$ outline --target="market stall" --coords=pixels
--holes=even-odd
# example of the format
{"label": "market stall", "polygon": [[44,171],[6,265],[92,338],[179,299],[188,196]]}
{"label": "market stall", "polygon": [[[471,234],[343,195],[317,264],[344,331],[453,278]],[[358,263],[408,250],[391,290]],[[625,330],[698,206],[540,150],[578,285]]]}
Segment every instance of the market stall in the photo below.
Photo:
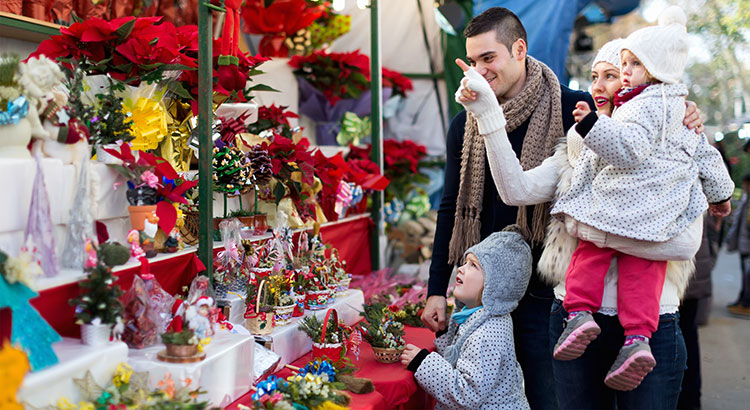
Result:
{"label": "market stall", "polygon": [[[317,358],[317,342],[308,332],[322,322],[346,329],[348,348],[358,350],[363,337],[395,357],[404,344],[403,337],[390,331],[373,342],[360,314],[371,304],[361,289],[348,289],[353,277],[366,277],[382,264],[382,217],[398,220],[404,209],[384,209],[383,192],[395,176],[415,167],[425,149],[393,144],[399,154],[383,152],[381,107],[392,95],[403,99],[413,85],[399,73],[381,67],[378,53],[331,52],[328,45],[349,29],[349,17],[335,12],[328,3],[312,4],[304,1],[236,2],[226,0],[196,5],[196,26],[143,13],[136,17],[88,14],[82,21],[56,16],[64,27],[34,21],[50,17],[36,9],[34,17],[14,17],[15,10],[2,10],[0,25],[11,25],[15,34],[31,29],[40,43],[29,56],[2,56],[0,110],[0,183],[14,200],[4,202],[4,218],[0,219],[0,340],[10,340],[1,350],[19,390],[15,398],[26,406],[83,406],[93,402],[120,405],[198,400],[202,405],[225,406],[247,393],[265,376],[311,352]],[[398,390],[407,378],[405,373],[390,383],[397,392],[382,393],[388,384],[373,378],[378,391],[362,395],[392,405],[410,400],[417,390]],[[259,54],[245,52],[239,27],[261,37]],[[379,372],[363,347],[361,378]],[[372,3],[373,50],[377,50],[379,22],[377,2]],[[294,8],[300,21],[270,10],[282,3]],[[384,156],[391,166],[390,175],[383,172]],[[283,30],[267,23],[282,18]],[[276,98],[256,98],[260,92]]]}

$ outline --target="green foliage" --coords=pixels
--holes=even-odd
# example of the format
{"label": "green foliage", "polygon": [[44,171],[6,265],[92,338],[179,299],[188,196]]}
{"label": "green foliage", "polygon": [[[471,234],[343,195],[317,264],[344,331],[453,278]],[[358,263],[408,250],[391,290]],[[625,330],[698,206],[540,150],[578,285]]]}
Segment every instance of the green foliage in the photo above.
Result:
{"label": "green foliage", "polygon": [[115,279],[112,275],[110,268],[100,262],[95,266],[86,270],[87,274],[87,278],[79,283],[81,294],[76,298],[70,300],[69,303],[75,307],[75,316],[78,321],[85,324],[90,324],[95,318],[99,318],[102,324],[115,324],[117,318],[121,316],[122,309],[122,305],[118,298],[122,295],[122,291],[118,285],[115,285]]}
{"label": "green foliage", "polygon": [[131,133],[132,122],[123,110],[123,98],[118,96],[118,92],[125,89],[124,83],[111,79],[106,93],[100,93],[96,95],[98,102],[98,109],[95,116],[91,118],[89,125],[90,139],[93,145],[103,145],[116,143],[119,139],[128,142],[135,138]]}
{"label": "green foliage", "polygon": [[366,321],[364,338],[374,347],[389,348],[399,348],[405,346],[403,324],[397,321],[393,312],[383,303],[363,304],[363,310],[360,314]]}
{"label": "green foliage", "polygon": [[[308,335],[314,343],[320,343],[322,334],[323,324],[314,314],[303,318],[299,324],[298,329]],[[339,324],[331,320],[327,322],[325,343],[331,344],[336,343],[341,343],[345,340],[345,336]]]}
{"label": "green foliage", "polygon": [[130,250],[125,246],[117,242],[107,243],[101,244],[99,253],[103,263],[107,266],[112,267],[125,264],[130,259]]}
{"label": "green foliage", "polygon": [[252,210],[238,209],[233,211],[229,212],[229,217],[237,218],[238,217],[245,217],[254,216],[254,212]]}
{"label": "green foliage", "polygon": [[161,334],[161,339],[164,344],[183,345],[189,345],[194,344],[197,340],[193,330],[186,326],[181,332],[174,332],[172,331]]}

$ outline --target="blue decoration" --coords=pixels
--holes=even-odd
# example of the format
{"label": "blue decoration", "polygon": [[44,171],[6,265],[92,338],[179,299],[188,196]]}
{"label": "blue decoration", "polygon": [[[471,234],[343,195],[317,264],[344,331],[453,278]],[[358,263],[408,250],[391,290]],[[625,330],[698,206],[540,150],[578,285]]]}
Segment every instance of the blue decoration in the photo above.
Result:
{"label": "blue decoration", "polygon": [[328,381],[335,381],[336,372],[334,368],[330,362],[326,360],[320,361],[316,360],[311,362],[310,362],[304,367],[299,370],[299,375],[303,377],[309,373],[315,376],[326,374],[328,375]]}
{"label": "blue decoration", "polygon": [[25,96],[21,96],[7,103],[7,111],[0,111],[0,125],[18,124],[22,118],[26,117],[28,113],[29,104]]}
{"label": "blue decoration", "polygon": [[58,359],[52,348],[53,343],[62,339],[41,316],[27,301],[39,295],[18,281],[13,284],[8,283],[3,275],[0,275],[0,308],[9,307],[12,315],[11,344],[19,343],[28,356],[32,371],[40,370],[58,363]]}
{"label": "blue decoration", "polygon": [[256,386],[256,392],[251,396],[253,401],[261,400],[260,398],[277,390],[277,382],[283,380],[274,375],[270,375],[267,379],[259,382]]}

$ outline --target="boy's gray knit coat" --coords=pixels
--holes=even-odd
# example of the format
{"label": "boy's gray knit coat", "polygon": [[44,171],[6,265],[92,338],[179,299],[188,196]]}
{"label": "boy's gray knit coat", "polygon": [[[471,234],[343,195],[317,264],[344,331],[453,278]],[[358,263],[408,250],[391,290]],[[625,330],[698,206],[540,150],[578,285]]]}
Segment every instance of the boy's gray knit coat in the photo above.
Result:
{"label": "boy's gray knit coat", "polygon": [[423,361],[415,373],[416,381],[438,402],[435,409],[529,409],[522,387],[523,376],[515,355],[512,323],[510,315],[524,294],[531,274],[532,259],[529,247],[517,231],[503,231],[494,233],[465,252],[476,255],[484,274],[484,287],[482,295],[483,307],[473,314],[460,326],[451,320],[447,332],[435,341],[437,353],[430,353]]}

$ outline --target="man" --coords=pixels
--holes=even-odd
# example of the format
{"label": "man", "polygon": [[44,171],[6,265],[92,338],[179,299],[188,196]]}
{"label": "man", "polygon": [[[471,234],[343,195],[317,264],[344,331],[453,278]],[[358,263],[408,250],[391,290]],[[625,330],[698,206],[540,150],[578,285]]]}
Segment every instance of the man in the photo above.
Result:
{"label": "man", "polygon": [[[525,295],[512,315],[517,358],[524,373],[526,395],[532,409],[557,409],[548,332],[550,307],[554,297],[552,288],[541,281],[536,270],[549,214],[546,204],[524,209],[505,205],[499,198],[489,170],[482,137],[477,130],[476,120],[463,111],[452,120],[447,137],[444,193],[439,209],[430,274],[427,305],[422,316],[424,323],[434,331],[444,330],[447,325],[445,297],[453,266],[459,262],[465,250],[482,239],[510,224],[519,223],[526,232],[532,246],[534,272]],[[527,55],[526,31],[517,16],[505,8],[494,7],[473,18],[464,31],[468,61],[489,83],[504,111],[507,121],[508,137],[525,170],[535,167],[552,154],[557,143],[574,123],[572,113],[578,101],[585,101],[594,106],[592,98],[585,92],[573,91],[561,85],[548,67]]]}

